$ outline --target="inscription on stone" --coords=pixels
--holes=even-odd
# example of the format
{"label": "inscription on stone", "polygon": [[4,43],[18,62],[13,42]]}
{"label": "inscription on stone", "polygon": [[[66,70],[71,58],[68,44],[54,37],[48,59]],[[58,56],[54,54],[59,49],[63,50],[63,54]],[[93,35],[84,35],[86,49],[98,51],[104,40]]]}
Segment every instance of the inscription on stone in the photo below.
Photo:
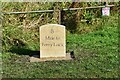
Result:
{"label": "inscription on stone", "polygon": [[65,57],[66,55],[66,37],[65,30],[65,26],[56,24],[46,24],[48,25],[44,25],[40,27],[40,58],[55,57]]}

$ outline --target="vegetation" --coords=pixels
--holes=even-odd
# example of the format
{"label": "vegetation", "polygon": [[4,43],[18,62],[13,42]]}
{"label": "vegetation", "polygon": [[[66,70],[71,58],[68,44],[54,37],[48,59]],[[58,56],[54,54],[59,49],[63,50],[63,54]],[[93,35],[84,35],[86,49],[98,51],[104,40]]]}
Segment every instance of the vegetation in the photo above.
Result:
{"label": "vegetation", "polygon": [[[77,18],[74,24],[70,27],[72,25],[68,25],[70,22],[74,17],[73,17],[76,12],[67,11],[68,14],[64,16],[63,24],[67,25],[67,36],[66,34],[67,42],[66,40],[67,45],[66,47],[68,52],[73,51],[74,51],[75,55],[75,59],[74,60],[64,61],[52,61],[40,62],[30,63],[29,60],[30,56],[34,54],[38,54],[39,52],[39,26],[48,23],[56,23],[55,15],[53,15],[50,13],[41,13],[27,14],[7,15],[3,15],[4,20],[2,25],[3,27],[2,32],[3,30],[2,49],[2,57],[3,65],[2,63],[3,77],[6,78],[118,78],[118,70],[119,66],[118,57],[118,33],[117,29],[118,23],[118,14],[112,12],[111,16],[107,17],[101,15],[96,13],[97,16],[87,15],[86,13],[86,17],[83,17],[85,10],[83,10],[83,14],[80,16],[81,18],[79,21],[82,19],[90,19],[89,23],[83,22],[77,22]],[[3,11],[23,11],[49,9],[54,9],[53,5],[55,5],[64,6],[61,8],[66,8],[71,6],[67,6],[73,3],[48,3],[44,4],[38,3],[35,4],[31,3],[19,3],[3,3]],[[77,7],[86,6],[88,6],[88,3],[79,3],[75,6]],[[101,4],[94,3],[89,4],[92,5],[99,5]],[[76,27],[73,32],[72,30],[71,32],[73,26]],[[88,10],[88,13],[92,14],[92,9],[90,13]],[[66,22],[68,19],[68,22],[64,24],[64,20]],[[93,18],[96,20],[91,20],[91,17]],[[81,6],[76,6],[79,4],[81,4]],[[18,5],[17,7],[15,6]],[[44,6],[39,6],[42,5]],[[42,7],[45,6],[47,7]]]}

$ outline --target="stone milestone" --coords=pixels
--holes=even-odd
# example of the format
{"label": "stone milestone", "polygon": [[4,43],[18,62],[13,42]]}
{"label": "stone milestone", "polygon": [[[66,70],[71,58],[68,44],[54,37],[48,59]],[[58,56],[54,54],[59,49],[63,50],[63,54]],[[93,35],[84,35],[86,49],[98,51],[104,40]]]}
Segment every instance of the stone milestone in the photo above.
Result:
{"label": "stone milestone", "polygon": [[66,35],[65,26],[57,24],[46,24],[48,25],[44,25],[40,27],[40,58],[47,58],[62,57],[66,57]]}

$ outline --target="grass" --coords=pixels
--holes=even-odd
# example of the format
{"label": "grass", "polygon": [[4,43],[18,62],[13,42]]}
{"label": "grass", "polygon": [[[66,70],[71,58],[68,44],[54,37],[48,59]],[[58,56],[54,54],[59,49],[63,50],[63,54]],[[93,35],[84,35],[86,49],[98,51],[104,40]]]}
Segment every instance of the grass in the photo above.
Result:
{"label": "grass", "polygon": [[[117,78],[118,76],[118,63],[119,65],[118,58],[118,34],[117,27],[116,18],[112,20],[114,21],[108,20],[101,30],[96,31],[79,35],[80,34],[70,34],[70,33],[66,35],[67,41],[66,40],[67,46],[67,51],[74,51],[75,55],[75,59],[74,60],[66,61],[56,61],[38,62],[30,63],[29,60],[30,53],[31,54],[37,53],[33,51],[40,49],[39,48],[39,43],[33,44],[34,43],[29,43],[29,48],[24,47],[12,48],[14,50],[8,52],[4,51],[3,52],[2,59],[3,57],[3,66],[2,64],[3,76],[5,78]],[[30,37],[31,36],[27,36],[26,40],[28,40]]]}

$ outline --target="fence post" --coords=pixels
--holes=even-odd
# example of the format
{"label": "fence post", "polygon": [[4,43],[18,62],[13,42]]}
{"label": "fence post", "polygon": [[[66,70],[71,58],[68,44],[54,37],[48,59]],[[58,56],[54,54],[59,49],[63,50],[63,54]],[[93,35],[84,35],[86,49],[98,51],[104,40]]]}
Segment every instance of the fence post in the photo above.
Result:
{"label": "fence post", "polygon": [[59,14],[59,21],[58,19],[60,25],[61,23],[61,9],[58,10]]}
{"label": "fence post", "polygon": [[108,2],[109,1],[105,0],[104,5],[105,7],[108,6]]}

